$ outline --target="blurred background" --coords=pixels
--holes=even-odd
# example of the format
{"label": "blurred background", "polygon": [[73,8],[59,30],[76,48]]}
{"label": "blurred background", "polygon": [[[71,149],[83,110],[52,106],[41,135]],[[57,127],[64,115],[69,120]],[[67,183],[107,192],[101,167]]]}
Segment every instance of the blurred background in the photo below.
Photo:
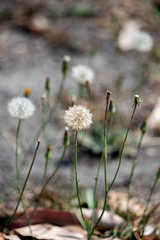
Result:
{"label": "blurred background", "polygon": [[[14,155],[17,120],[11,119],[7,111],[7,105],[12,97],[23,95],[25,88],[29,87],[32,89],[31,98],[36,106],[36,111],[33,117],[23,122],[23,133],[27,145],[32,139],[41,122],[41,97],[45,92],[45,80],[48,76],[51,81],[51,91],[54,98],[60,83],[63,57],[68,54],[71,58],[70,69],[77,64],[87,65],[92,68],[95,73],[95,78],[91,87],[92,103],[91,109],[94,114],[94,123],[91,130],[81,135],[79,141],[79,183],[81,187],[93,187],[98,162],[103,145],[103,123],[106,93],[107,89],[111,91],[117,110],[113,120],[108,146],[109,151],[108,162],[108,181],[111,182],[117,166],[119,153],[132,111],[134,95],[139,94],[142,101],[137,110],[131,132],[126,146],[124,159],[117,179],[114,188],[120,191],[125,191],[127,185],[133,158],[135,157],[137,142],[140,135],[139,126],[147,116],[149,129],[145,137],[138,161],[133,185],[132,194],[140,198],[142,202],[145,200],[152,185],[160,162],[159,156],[160,136],[160,100],[159,96],[160,90],[160,0],[118,0],[114,1],[108,0],[88,0],[82,1],[66,0],[0,0],[0,100],[1,104],[0,113],[0,120],[1,124],[0,135],[0,190],[2,194],[15,174],[15,162]],[[71,77],[69,72],[65,85],[65,90],[51,129],[54,161],[58,161],[61,155],[64,129],[63,114],[68,107],[70,98],[77,94],[78,87]],[[40,182],[44,167],[44,161],[45,147],[42,141],[31,177],[31,183],[36,185]],[[72,147],[68,152],[63,165],[58,174],[64,190],[70,181],[70,164],[72,160]],[[35,146],[34,145],[23,174],[25,175],[30,164]],[[99,193],[103,195],[103,168],[100,180]],[[158,185],[154,195],[154,201],[158,200],[160,184]]]}

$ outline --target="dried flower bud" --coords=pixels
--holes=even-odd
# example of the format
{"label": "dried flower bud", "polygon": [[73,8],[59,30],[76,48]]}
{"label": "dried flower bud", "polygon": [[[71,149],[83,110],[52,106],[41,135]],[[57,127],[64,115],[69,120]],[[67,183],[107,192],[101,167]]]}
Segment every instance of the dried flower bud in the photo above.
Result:
{"label": "dried flower bud", "polygon": [[160,165],[158,168],[157,174],[157,178],[160,178]]}
{"label": "dried flower bud", "polygon": [[39,144],[41,142],[41,138],[38,138],[37,141]]}
{"label": "dried flower bud", "polygon": [[116,112],[116,108],[114,103],[114,99],[112,98],[111,98],[109,107],[109,111],[112,115],[113,114]]}
{"label": "dried flower bud", "polygon": [[69,128],[67,127],[65,127],[64,138],[63,139],[63,143],[64,147],[68,147],[70,145],[69,134]]}
{"label": "dried flower bud", "polygon": [[51,146],[49,145],[48,144],[47,149],[45,155],[45,159],[47,160],[52,158]]}
{"label": "dried flower bud", "polygon": [[30,89],[29,87],[25,89],[24,93],[24,97],[29,97],[31,93],[31,87]]}
{"label": "dried flower bud", "polygon": [[45,90],[48,92],[50,92],[51,89],[50,84],[50,79],[51,78],[47,77],[45,83]]}
{"label": "dried flower bud", "polygon": [[143,135],[144,134],[145,134],[147,130],[147,120],[145,119],[142,123],[140,128]]}
{"label": "dried flower bud", "polygon": [[69,64],[71,60],[70,56],[64,56],[62,64],[62,73],[65,75],[67,75],[69,67]]}
{"label": "dried flower bud", "polygon": [[46,101],[46,95],[42,95],[41,98],[41,104],[42,108],[44,108]]}
{"label": "dried flower bud", "polygon": [[133,106],[136,107],[138,105],[139,106],[141,101],[139,95],[135,95],[134,98],[134,102]]}
{"label": "dried flower bud", "polygon": [[107,90],[106,101],[107,106],[109,101],[109,100],[111,93],[111,92]]}
{"label": "dried flower bud", "polygon": [[71,98],[69,102],[69,106],[72,106],[76,104],[77,100],[76,96],[74,95],[72,96],[71,97]]}

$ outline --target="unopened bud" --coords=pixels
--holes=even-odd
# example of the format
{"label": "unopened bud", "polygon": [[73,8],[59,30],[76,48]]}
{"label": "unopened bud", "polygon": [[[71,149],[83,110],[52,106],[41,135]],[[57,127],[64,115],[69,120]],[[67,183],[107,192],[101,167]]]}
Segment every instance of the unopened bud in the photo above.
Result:
{"label": "unopened bud", "polygon": [[45,155],[45,159],[47,160],[52,158],[52,153],[50,144],[49,146],[48,144],[47,149]]}
{"label": "unopened bud", "polygon": [[41,138],[38,138],[37,141],[39,144],[41,142]]}
{"label": "unopened bud", "polygon": [[77,100],[75,95],[73,95],[70,100],[69,103],[70,106],[72,106],[76,104]]}
{"label": "unopened bud", "polygon": [[24,93],[24,97],[29,97],[31,93],[31,87],[30,89],[29,87],[25,89]]}
{"label": "unopened bud", "polygon": [[107,90],[106,100],[106,104],[110,103],[109,102],[109,100],[111,93],[111,92]]}
{"label": "unopened bud", "polygon": [[71,60],[70,56],[64,56],[62,64],[62,73],[66,76],[68,72],[69,66],[69,64]]}
{"label": "unopened bud", "polygon": [[114,99],[112,98],[111,98],[109,107],[109,111],[112,115],[113,114],[116,112],[116,108],[114,103]]}
{"label": "unopened bud", "polygon": [[139,95],[136,94],[134,97],[134,102],[133,106],[136,107],[138,105],[139,106],[141,101]]}
{"label": "unopened bud", "polygon": [[67,127],[65,127],[64,138],[63,139],[63,143],[64,147],[68,147],[70,145],[69,134],[69,128]]}
{"label": "unopened bud", "polygon": [[48,92],[50,92],[51,89],[50,84],[50,79],[51,78],[47,77],[45,83],[45,90]]}
{"label": "unopened bud", "polygon": [[147,132],[147,120],[145,119],[142,123],[140,128],[143,135],[144,134]]}
{"label": "unopened bud", "polygon": [[160,178],[160,165],[158,168],[157,174],[157,178]]}

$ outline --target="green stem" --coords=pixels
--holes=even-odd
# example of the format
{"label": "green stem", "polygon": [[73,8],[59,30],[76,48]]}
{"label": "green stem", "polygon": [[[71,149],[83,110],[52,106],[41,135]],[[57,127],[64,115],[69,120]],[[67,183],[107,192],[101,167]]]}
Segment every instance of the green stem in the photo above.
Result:
{"label": "green stem", "polygon": [[92,229],[94,220],[95,212],[96,201],[97,191],[98,185],[99,175],[100,169],[103,159],[104,155],[104,151],[102,151],[101,159],[100,159],[98,167],[97,172],[96,180],[94,190],[94,203],[92,211],[92,217],[90,227],[90,232]]}
{"label": "green stem", "polygon": [[135,169],[137,161],[137,160],[141,146],[143,137],[144,137],[144,133],[141,133],[141,136],[138,144],[137,151],[136,155],[133,162],[131,171],[129,179],[128,190],[127,206],[127,223],[129,231],[129,236],[130,240],[132,236],[131,226],[130,219],[129,202],[131,190],[131,186],[132,182]]}
{"label": "green stem", "polygon": [[77,169],[77,141],[78,131],[76,131],[75,134],[75,160],[74,158],[75,162],[75,174],[76,188],[77,196],[79,207],[81,214],[81,216],[83,220],[85,227],[86,229],[86,223],[83,213],[81,205],[80,197],[79,192],[78,180]]}
{"label": "green stem", "polygon": [[[20,203],[22,199],[25,188],[31,172],[34,162],[36,158],[37,153],[40,143],[40,142],[39,140],[34,154],[34,156],[31,164],[26,178],[21,192],[20,195],[20,196],[15,209],[13,214],[6,225],[4,226],[8,226],[14,222],[15,220],[14,218]],[[28,209],[27,207],[26,210]]]}
{"label": "green stem", "polygon": [[[28,210],[32,205],[34,202],[37,202],[44,191],[46,187],[49,183],[53,177],[54,177],[61,165],[63,161],[66,151],[67,147],[64,147],[64,148],[60,161],[57,166],[57,167],[50,177],[47,179],[40,192],[31,202],[27,207]],[[22,216],[24,213],[24,212],[20,214],[15,218],[15,220]]]}
{"label": "green stem", "polygon": [[135,104],[134,107],[130,122],[127,130],[125,138],[123,143],[121,152],[120,157],[119,163],[114,177],[111,183],[111,184],[105,194],[104,204],[101,215],[100,216],[95,225],[92,229],[92,230],[89,235],[89,238],[87,239],[90,239],[95,229],[98,225],[104,213],[106,205],[107,197],[110,190],[115,181],[116,178],[119,170],[120,168],[121,163],[124,149],[125,145],[128,135],[130,129],[133,121],[134,115],[136,110],[137,104]]}
{"label": "green stem", "polygon": [[42,187],[45,183],[47,174],[48,162],[49,159],[47,158],[45,161],[45,165],[44,172],[42,180]]}
{"label": "green stem", "polygon": [[56,96],[55,102],[50,112],[50,116],[54,116],[53,115],[58,105],[61,98],[64,87],[65,82],[66,78],[66,74],[63,74],[59,88]]}
{"label": "green stem", "polygon": [[146,213],[148,209],[149,204],[154,190],[159,179],[158,173],[157,175],[154,182],[150,192],[150,194],[147,201],[145,209],[143,215],[142,219],[143,221],[142,236],[142,240],[143,240],[144,236],[144,233],[146,221]]}
{"label": "green stem", "polygon": [[[25,154],[21,164],[20,167],[21,170],[25,165],[27,158],[29,154],[30,150],[32,147],[34,143],[40,135],[42,131],[44,126],[45,126],[45,121],[39,128],[36,133],[28,147]],[[59,89],[57,95],[55,103],[53,107],[50,111],[48,117],[49,115],[49,119],[52,115],[52,118],[54,114],[57,107],[62,94],[64,88],[64,84],[66,79],[66,74],[63,74],[63,75]],[[6,190],[3,194],[0,199],[0,203],[4,201],[4,200],[8,195],[10,191],[14,186],[16,181],[16,177],[14,177]]]}
{"label": "green stem", "polygon": [[30,225],[31,225],[30,223],[30,219],[26,210],[26,206],[22,196],[21,195],[22,190],[21,187],[20,176],[19,161],[18,161],[19,156],[18,152],[19,142],[20,126],[21,127],[22,120],[19,120],[18,123],[16,135],[16,150],[15,154],[16,164],[16,175],[18,187],[19,193],[20,194],[19,203],[22,201],[23,208],[25,212],[26,218],[27,218],[28,224],[30,231],[31,237],[32,235],[32,231]]}
{"label": "green stem", "polygon": [[[107,126],[107,122],[108,110],[110,98],[111,92],[107,91],[106,104],[105,114],[104,121],[104,155],[102,151],[102,160],[103,158],[103,154],[104,156],[104,171],[105,187],[105,195],[103,209],[101,214],[94,227],[92,227],[88,235],[88,240],[90,239],[95,229],[99,223],[103,215],[106,208],[106,204],[108,193],[107,187],[108,189],[107,182],[107,133],[106,135],[107,128],[106,130]],[[100,168],[100,164],[99,167],[97,168]],[[93,220],[92,221],[95,219],[93,218],[92,218]],[[97,186],[96,187],[97,189]]]}
{"label": "green stem", "polygon": [[130,122],[125,136],[122,147],[120,154],[120,158],[118,166],[116,172],[112,181],[109,187],[108,192],[109,192],[112,187],[114,183],[120,168],[122,160],[124,149],[128,135],[132,124],[136,109],[137,105],[138,104],[135,104],[133,110]]}

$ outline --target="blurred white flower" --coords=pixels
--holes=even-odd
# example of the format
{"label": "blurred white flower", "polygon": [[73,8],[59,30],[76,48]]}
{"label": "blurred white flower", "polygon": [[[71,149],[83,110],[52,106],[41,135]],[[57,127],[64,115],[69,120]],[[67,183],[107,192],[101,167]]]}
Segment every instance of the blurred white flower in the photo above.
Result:
{"label": "blurred white flower", "polygon": [[151,35],[144,31],[140,30],[140,26],[141,27],[139,23],[135,21],[130,21],[125,24],[120,33],[118,39],[118,46],[122,51],[135,50],[143,52],[150,52],[153,47],[153,40],[151,36]]}
{"label": "blurred white flower", "polygon": [[65,114],[64,119],[66,124],[74,130],[81,130],[89,128],[89,127],[92,123],[92,114],[91,114],[89,109],[80,105],[75,105],[71,107],[69,107],[69,109],[65,111]]}
{"label": "blurred white flower", "polygon": [[74,67],[73,67],[71,71],[71,75],[74,80],[83,85],[86,84],[87,80],[90,84],[93,82],[95,74],[94,73],[92,69],[84,65],[78,65]]}
{"label": "blurred white flower", "polygon": [[8,104],[8,111],[11,116],[15,118],[22,119],[20,120],[25,119],[29,117],[32,116],[35,110],[35,108],[31,100],[25,97],[15,97],[17,98],[13,98]]}

